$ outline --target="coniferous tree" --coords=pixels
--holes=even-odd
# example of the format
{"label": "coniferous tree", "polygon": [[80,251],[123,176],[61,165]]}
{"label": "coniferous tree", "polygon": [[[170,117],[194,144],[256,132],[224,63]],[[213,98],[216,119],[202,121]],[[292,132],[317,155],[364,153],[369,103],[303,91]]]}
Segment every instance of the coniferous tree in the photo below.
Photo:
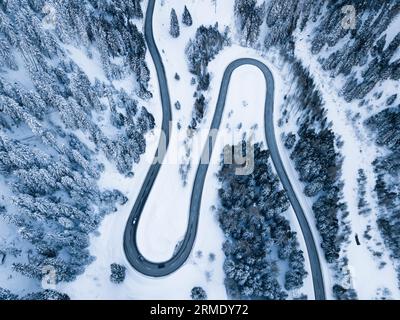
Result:
{"label": "coniferous tree", "polygon": [[[105,166],[97,161],[102,153],[124,174],[132,173],[132,164],[138,162],[146,147],[145,132],[154,128],[155,120],[145,108],[139,110],[133,96],[115,88],[113,82],[132,74],[137,79],[139,97],[148,98],[152,96],[147,87],[150,76],[146,61],[146,43],[133,18],[143,17],[139,0],[127,1],[115,0],[107,2],[96,0],[87,1],[51,2],[58,16],[53,20],[55,32],[50,32],[42,27],[44,1],[14,0],[0,3],[0,118],[0,176],[6,183],[1,185],[12,195],[6,207],[0,206],[0,213],[6,221],[15,225],[19,237],[29,243],[29,260],[23,253],[11,263],[15,270],[29,277],[41,280],[43,276],[43,268],[49,266],[56,270],[56,282],[74,280],[93,259],[87,249],[89,245],[89,233],[95,231],[104,215],[116,210],[116,204],[125,204],[127,199],[118,190],[100,190],[97,182]],[[77,65],[64,47],[66,43],[77,48],[90,58],[94,50],[100,54],[98,60],[106,79],[96,79],[93,84],[83,69]],[[24,72],[23,80],[10,78],[9,73],[19,70]],[[107,110],[111,116],[105,120],[100,114]],[[27,137],[22,138],[14,132],[23,132]],[[45,17],[49,22],[51,17]]]}
{"label": "coniferous tree", "polygon": [[119,284],[123,282],[125,278],[126,274],[126,267],[115,263],[114,263],[112,264],[111,265],[111,270],[110,281],[116,284]]}
{"label": "coniferous tree", "polygon": [[171,10],[170,19],[170,27],[169,31],[171,36],[174,38],[175,38],[179,37],[180,33],[180,30],[179,23],[175,9],[173,9]]}
{"label": "coniferous tree", "polygon": [[0,287],[0,301],[15,300],[19,299],[17,295],[12,293],[10,290],[6,289],[4,289]]}
{"label": "coniferous tree", "polygon": [[[221,187],[218,191],[221,205],[218,209],[218,219],[221,227],[227,238],[222,247],[226,258],[224,263],[225,283],[229,297],[237,299],[284,299],[288,296],[277,280],[280,272],[277,267],[277,262],[267,255],[272,251],[277,250],[279,259],[287,262],[289,267],[285,274],[285,289],[290,290],[301,287],[306,275],[303,252],[298,249],[298,244],[295,233],[290,230],[290,223],[281,215],[290,207],[284,191],[280,189],[279,179],[274,174],[268,160],[270,152],[261,149],[260,144],[256,144],[252,147],[254,151],[254,170],[249,176],[239,176],[235,174],[236,163],[222,165],[218,175]],[[235,148],[247,149],[245,142],[240,145],[226,147],[224,155],[228,155]]]}
{"label": "coniferous tree", "polygon": [[192,300],[207,300],[207,295],[205,290],[201,287],[194,287],[191,291],[191,296]]}
{"label": "coniferous tree", "polygon": [[191,15],[189,11],[186,6],[185,4],[184,11],[182,17],[182,21],[184,25],[189,26],[191,26],[193,22],[192,19]]}

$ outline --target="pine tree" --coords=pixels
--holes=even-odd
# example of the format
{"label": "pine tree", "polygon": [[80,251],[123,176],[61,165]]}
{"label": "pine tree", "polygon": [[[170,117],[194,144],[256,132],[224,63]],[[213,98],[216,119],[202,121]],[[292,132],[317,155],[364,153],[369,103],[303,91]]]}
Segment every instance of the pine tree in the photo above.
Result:
{"label": "pine tree", "polygon": [[126,268],[125,266],[114,263],[112,263],[111,266],[111,271],[110,280],[112,283],[119,284],[123,282],[125,278],[126,274]]}
{"label": "pine tree", "polygon": [[[133,75],[138,83],[143,97],[149,97],[148,84],[150,73],[145,61],[146,47],[143,35],[132,21],[133,17],[139,18],[144,15],[140,7],[141,0],[125,1],[121,0],[105,1],[98,0],[61,2],[51,1],[58,16],[54,23],[55,31],[50,32],[42,27],[43,0],[24,0],[6,1],[0,1],[0,177],[6,181],[4,186],[12,196],[6,209],[0,202],[0,216],[15,225],[19,237],[30,243],[29,256],[12,265],[16,271],[39,280],[43,277],[43,267],[53,266],[57,275],[57,281],[72,281],[93,259],[87,249],[89,245],[89,233],[95,231],[104,215],[115,210],[117,203],[124,204],[128,199],[116,190],[99,191],[97,182],[104,167],[94,159],[102,151],[122,173],[127,173],[145,151],[146,143],[143,133],[155,127],[155,120],[145,108],[138,110],[134,97],[114,88],[112,83],[97,78],[93,85],[85,70],[79,67],[64,49],[64,44],[79,45],[84,53],[91,57],[93,51],[90,47],[97,51],[106,77],[119,80],[128,75]],[[16,80],[8,76],[9,69],[16,70],[23,67],[26,71],[26,78]],[[29,299],[51,299],[58,298],[49,291],[30,294]],[[97,120],[113,124],[118,128],[108,133]],[[0,289],[0,299],[10,297],[13,293]],[[106,110],[111,112],[111,121],[99,115]],[[81,140],[84,135],[90,142],[87,147]],[[16,65],[16,56],[23,60]],[[115,63],[114,58],[120,58],[121,63]],[[25,134],[15,136],[18,130]],[[3,256],[0,251],[0,265]]]}
{"label": "pine tree", "polygon": [[179,37],[180,33],[179,23],[175,9],[173,9],[171,10],[170,19],[170,32],[171,36],[175,38]]}
{"label": "pine tree", "polygon": [[235,0],[235,14],[238,16],[241,32],[243,32],[245,41],[250,45],[254,44],[258,37],[260,32],[260,27],[264,21],[265,13],[265,3],[259,6],[256,5],[258,1],[254,0]]}
{"label": "pine tree", "polygon": [[25,296],[22,297],[21,300],[31,300],[29,301],[36,300],[40,300],[38,301],[45,300],[49,300],[53,301],[58,300],[70,300],[70,298],[67,294],[61,293],[57,291],[49,289],[48,289],[38,292],[30,293]]}
{"label": "pine tree", "polygon": [[143,14],[140,3],[141,0],[134,0],[132,4],[133,6],[133,13],[134,17],[139,18],[143,18]]}
{"label": "pine tree", "polygon": [[191,26],[193,22],[192,19],[191,15],[189,11],[186,6],[187,5],[185,5],[183,14],[182,19],[183,24],[187,26]]}
{"label": "pine tree", "polygon": [[205,291],[202,287],[193,287],[191,291],[191,298],[194,300],[207,300],[207,295]]}

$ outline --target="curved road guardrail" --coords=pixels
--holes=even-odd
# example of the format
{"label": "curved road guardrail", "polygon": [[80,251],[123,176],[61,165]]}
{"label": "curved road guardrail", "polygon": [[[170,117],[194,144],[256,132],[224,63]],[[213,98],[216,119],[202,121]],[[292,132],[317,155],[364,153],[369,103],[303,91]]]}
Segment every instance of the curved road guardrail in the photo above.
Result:
{"label": "curved road guardrail", "polygon": [[[325,293],[322,273],[318,253],[312,233],[302,208],[297,198],[282,162],[276,142],[273,121],[274,93],[274,80],[271,72],[267,66],[258,60],[250,58],[243,58],[234,61],[228,65],[224,73],[214,116],[211,125],[209,137],[203,152],[208,152],[210,145],[212,150],[208,153],[209,160],[212,154],[213,140],[210,132],[219,128],[220,126],[231,76],[234,70],[243,65],[252,65],[261,70],[266,80],[267,90],[265,102],[264,117],[265,136],[274,166],[295,212],[305,240],[310,263],[315,296],[317,300],[325,300]],[[138,222],[147,199],[161,166],[162,161],[158,161],[151,166],[129,217],[124,234],[124,250],[129,263],[138,271],[148,276],[157,277],[165,276],[177,270],[185,263],[191,252],[196,236],[203,188],[208,168],[208,163],[200,162],[197,169],[191,197],[188,226],[184,238],[174,254],[167,262],[153,262],[144,258],[139,251],[136,240]],[[155,0],[149,0],[146,16],[145,27],[145,37],[156,68],[160,89],[163,113],[162,129],[166,137],[166,146],[168,147],[170,135],[169,125],[171,118],[171,106],[167,82],[164,67],[158,50],[154,40],[152,26],[152,18],[155,4]],[[158,151],[163,142],[161,136]],[[160,158],[157,152],[156,157]]]}

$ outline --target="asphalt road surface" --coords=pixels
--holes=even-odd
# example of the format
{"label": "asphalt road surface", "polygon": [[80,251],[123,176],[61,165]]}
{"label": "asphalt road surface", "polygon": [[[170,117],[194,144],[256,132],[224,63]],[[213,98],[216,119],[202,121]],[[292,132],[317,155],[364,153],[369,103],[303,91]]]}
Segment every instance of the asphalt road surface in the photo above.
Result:
{"label": "asphalt road surface", "polygon": [[[176,249],[174,255],[166,262],[151,262],[142,256],[137,246],[136,238],[138,223],[145,204],[161,166],[161,161],[157,161],[151,166],[129,217],[124,234],[124,250],[129,263],[138,271],[148,276],[157,277],[165,276],[177,270],[185,263],[191,252],[196,237],[201,203],[202,192],[209,164],[204,161],[199,161],[191,197],[188,226],[184,238]],[[267,92],[265,101],[264,122],[265,136],[274,166],[298,219],[306,244],[310,263],[315,296],[317,300],[325,300],[325,293],[322,273],[318,254],[312,233],[302,208],[297,198],[282,162],[276,142],[273,122],[274,92],[274,80],[272,74],[267,66],[258,60],[249,58],[243,58],[234,61],[228,65],[224,73],[215,112],[210,129],[219,129],[222,117],[231,76],[234,70],[243,65],[252,65],[261,70],[266,80]],[[162,129],[165,134],[165,142],[168,147],[170,137],[171,105],[165,71],[161,58],[153,37],[152,20],[155,4],[155,0],[149,0],[145,21],[145,38],[156,68],[159,83],[163,114]],[[203,152],[208,152],[207,156],[211,158],[213,140],[211,134]],[[156,154],[155,157],[162,159],[163,155]],[[160,140],[159,149],[164,142]]]}

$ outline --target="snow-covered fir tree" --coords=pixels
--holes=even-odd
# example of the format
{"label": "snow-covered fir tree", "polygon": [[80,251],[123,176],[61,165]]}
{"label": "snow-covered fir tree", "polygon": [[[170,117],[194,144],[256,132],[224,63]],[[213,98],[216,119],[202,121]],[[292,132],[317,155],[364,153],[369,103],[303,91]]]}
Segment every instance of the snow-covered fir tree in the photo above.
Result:
{"label": "snow-covered fir tree", "polygon": [[180,30],[179,23],[175,9],[172,9],[170,15],[170,27],[169,32],[172,37],[175,38],[179,37],[180,33]]}

